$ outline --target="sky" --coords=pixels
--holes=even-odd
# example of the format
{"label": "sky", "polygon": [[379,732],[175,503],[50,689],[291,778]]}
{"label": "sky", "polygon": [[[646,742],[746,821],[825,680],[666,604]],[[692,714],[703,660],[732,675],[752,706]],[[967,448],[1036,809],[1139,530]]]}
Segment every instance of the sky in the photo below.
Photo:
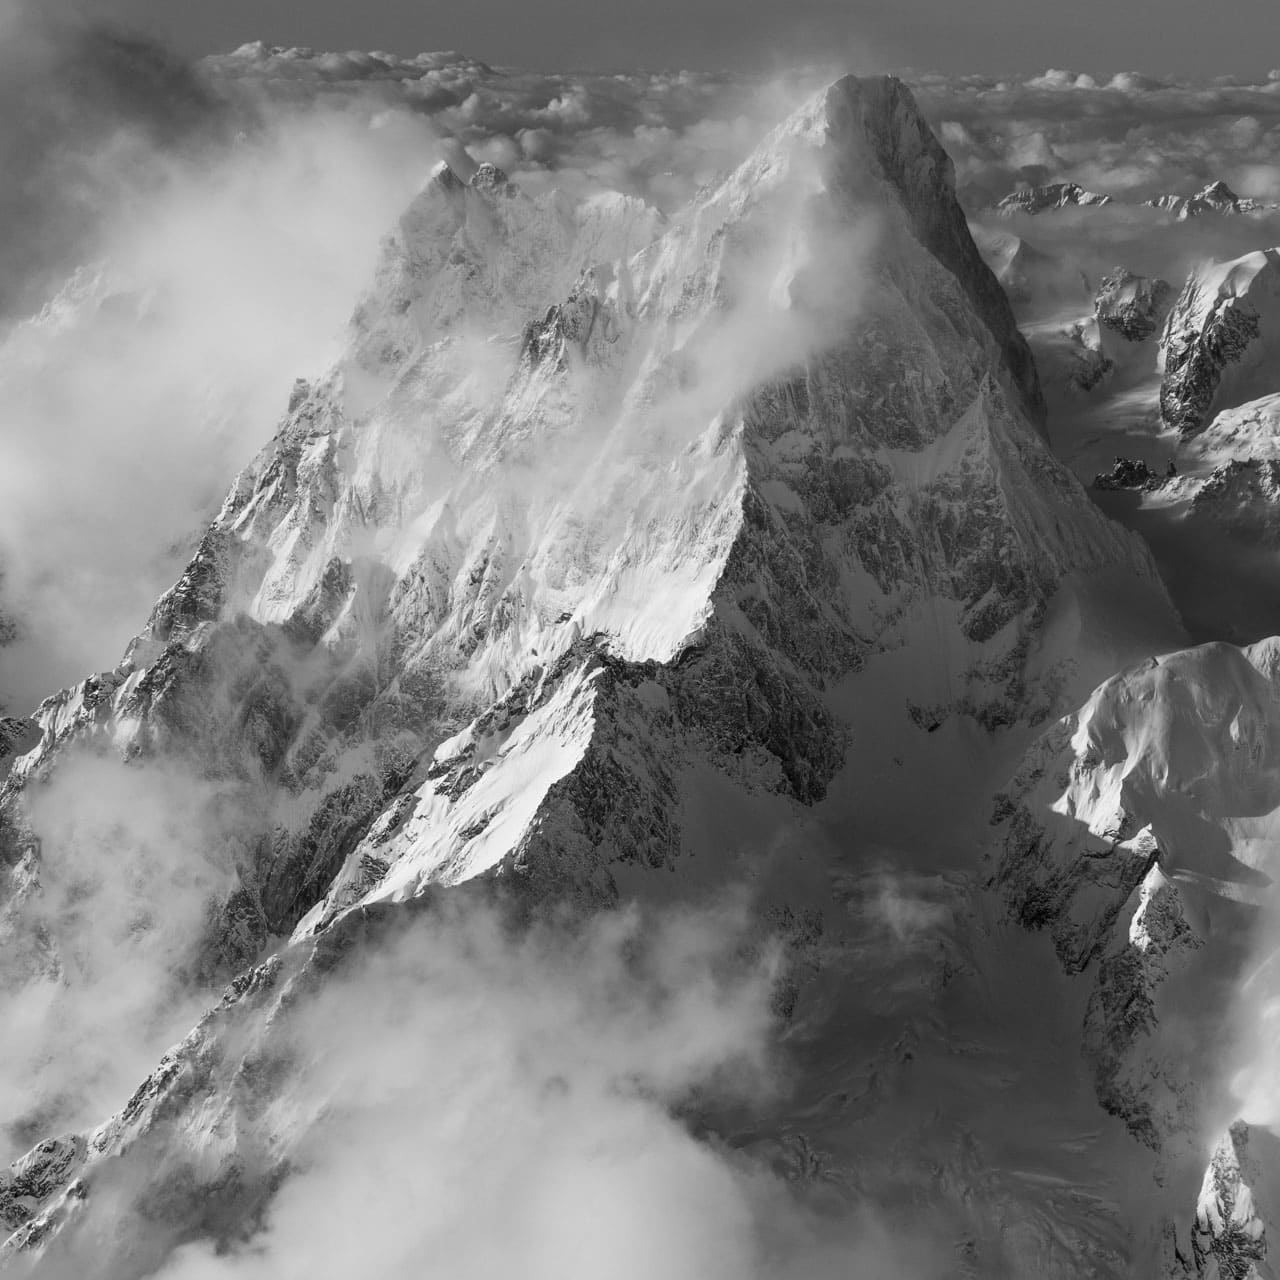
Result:
{"label": "sky", "polygon": [[154,33],[192,55],[226,50],[252,39],[335,50],[376,48],[403,54],[452,48],[492,63],[551,69],[652,66],[755,66],[823,54],[856,71],[908,67],[989,73],[1065,66],[1094,73],[1136,69],[1152,74],[1257,76],[1280,64],[1280,9],[1275,0],[1080,0],[1067,4],[1033,0],[770,0],[766,4],[729,0],[564,0],[531,4],[521,0],[364,0],[227,0],[215,5],[178,0],[78,0],[98,16],[105,12]]}

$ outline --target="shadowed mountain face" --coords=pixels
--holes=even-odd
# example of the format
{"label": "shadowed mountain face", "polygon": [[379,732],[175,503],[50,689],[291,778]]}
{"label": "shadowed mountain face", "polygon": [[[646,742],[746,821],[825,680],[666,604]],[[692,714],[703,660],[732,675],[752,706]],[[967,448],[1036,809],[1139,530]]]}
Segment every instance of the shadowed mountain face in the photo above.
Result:
{"label": "shadowed mountain face", "polygon": [[[388,999],[378,1034],[468,969],[404,961],[418,936],[456,939],[476,969],[510,991],[522,972],[564,978],[558,953],[600,958],[576,929],[633,901],[661,916],[745,886],[744,920],[706,963],[715,1008],[759,1008],[749,1034],[787,1061],[773,1090],[731,1087],[746,1050],[709,1049],[675,1076],[612,1065],[592,1085],[637,1097],[700,1155],[730,1147],[748,1169],[792,1168],[806,1213],[874,1214],[904,1275],[915,1213],[944,1256],[918,1265],[988,1275],[1119,1275],[1185,1255],[1197,1200],[1182,1185],[1203,1100],[1154,1033],[1159,998],[1193,962],[1204,932],[1163,859],[1166,776],[1154,762],[1124,773],[1129,709],[1169,699],[1173,721],[1193,718],[1170,683],[1139,694],[1112,683],[1041,741],[1000,810],[999,900],[979,873],[991,796],[1038,734],[1119,666],[1182,637],[1146,546],[1102,514],[1048,448],[1036,364],[955,200],[952,165],[900,81],[844,79],[813,97],[736,168],[668,219],[629,196],[528,195],[493,166],[439,165],[390,234],[337,366],[294,390],[273,439],[237,478],[193,558],[116,667],[46,700],[0,795],[0,974],[15,1008],[35,992],[81,1017],[123,971],[145,976],[145,990],[94,1025],[147,1064],[124,1108],[92,1114],[92,1079],[24,1099],[0,1204],[11,1257],[123,1276],[156,1273],[173,1248],[284,1230],[296,1171],[328,1170],[327,1123],[358,1147],[395,1088],[340,1041],[359,1008]],[[1214,751],[1225,733],[1265,775],[1270,659],[1254,654],[1232,677],[1262,710],[1244,720],[1203,712]],[[1233,816],[1268,806],[1269,784],[1242,765],[1192,804]],[[669,1006],[691,971],[664,968],[625,928],[621,988],[639,971]],[[572,1067],[556,1059],[537,1096],[579,1099]],[[1073,986],[1037,939],[999,920],[1004,900],[1025,925],[1048,928]],[[1161,749],[1199,785],[1200,736]],[[1106,703],[1109,729],[1090,752],[1076,740]],[[1178,1170],[1165,1196],[1151,1176],[1166,1145]],[[1007,999],[1037,1006],[999,1026],[991,1012]],[[1091,802],[1057,803],[1063,770]],[[491,954],[456,922],[474,912]],[[1048,1184],[1072,1188],[1069,1208],[1046,1202]],[[138,831],[139,812],[171,815]]]}

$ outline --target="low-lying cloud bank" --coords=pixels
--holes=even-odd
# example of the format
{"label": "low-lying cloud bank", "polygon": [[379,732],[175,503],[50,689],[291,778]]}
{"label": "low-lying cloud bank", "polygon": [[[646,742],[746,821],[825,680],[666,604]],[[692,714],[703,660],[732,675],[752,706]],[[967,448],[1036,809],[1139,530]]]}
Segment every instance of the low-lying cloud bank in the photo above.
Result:
{"label": "low-lying cloud bank", "polygon": [[[482,158],[526,174],[553,172],[559,181],[593,181],[661,202],[685,198],[690,187],[737,160],[766,124],[778,118],[801,94],[849,70],[841,66],[806,66],[764,83],[728,73],[682,72],[558,75],[495,67],[455,54],[324,53],[258,44],[205,60],[201,66],[213,80],[259,101],[365,100],[403,107],[430,117],[439,133],[456,138]],[[1188,81],[1127,72],[1105,79],[1059,70],[1021,77],[948,76],[903,71],[956,162],[962,193],[974,204],[998,199],[1016,186],[1071,179],[1118,197],[1139,200],[1170,192],[1189,194],[1220,177],[1248,197],[1280,198],[1280,171],[1273,159],[1280,136],[1280,71],[1258,84],[1234,80]]]}
{"label": "low-lying cloud bank", "polygon": [[956,162],[962,193],[974,207],[998,199],[1016,187],[1068,180],[1119,199],[1139,201],[1169,193],[1189,195],[1216,179],[1223,179],[1241,195],[1265,199],[1280,198],[1280,170],[1274,159],[1280,139],[1280,75],[1255,85],[1227,79],[1190,82],[1126,73],[1101,83],[1086,74],[1052,71],[1021,81],[984,78],[908,77]]}

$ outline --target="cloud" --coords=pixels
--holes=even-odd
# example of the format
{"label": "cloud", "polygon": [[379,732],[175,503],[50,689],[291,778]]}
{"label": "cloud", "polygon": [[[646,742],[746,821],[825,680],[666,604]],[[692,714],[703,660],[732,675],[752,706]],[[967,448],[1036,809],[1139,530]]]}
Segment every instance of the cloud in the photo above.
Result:
{"label": "cloud", "polygon": [[109,758],[81,755],[66,761],[51,781],[30,788],[29,842],[39,849],[38,861],[28,857],[5,875],[10,893],[0,916],[0,1018],[7,1030],[0,1042],[0,1136],[10,1160],[40,1138],[96,1123],[121,1104],[169,1044],[193,1023],[229,976],[210,949],[214,905],[228,894],[248,843],[240,812],[222,790],[169,763],[142,770]]}
{"label": "cloud", "polygon": [[54,280],[94,248],[102,205],[112,200],[122,182],[147,182],[152,159],[178,150],[202,146],[216,137],[226,121],[217,98],[198,74],[159,46],[102,24],[77,19],[66,4],[36,4],[21,0],[1,0],[0,5],[0,159],[7,179],[0,190],[0,215],[6,230],[0,249],[0,325],[41,304]]}
{"label": "cloud", "polygon": [[[658,916],[633,907],[574,922],[563,919],[518,926],[495,908],[445,894],[429,912],[402,913],[384,941],[355,948],[320,983],[301,987],[269,1016],[248,1057],[287,1069],[289,1084],[262,1103],[249,1096],[254,1075],[241,1072],[238,1092],[266,1140],[241,1149],[235,1183],[242,1192],[260,1178],[279,1185],[255,1226],[180,1246],[161,1262],[138,1234],[164,1230],[153,1209],[161,1187],[184,1186],[178,1171],[162,1163],[126,1176],[130,1159],[109,1162],[88,1190],[88,1218],[40,1260],[39,1275],[75,1274],[91,1253],[95,1275],[158,1274],[168,1280],[337,1280],[354,1275],[475,1280],[507,1275],[599,1280],[832,1279],[853,1274],[943,1275],[948,1259],[924,1227],[904,1244],[852,1193],[817,1201],[735,1146],[728,1135],[735,1109],[779,1100],[786,1091],[772,997],[781,957],[737,894],[712,907],[666,909]],[[193,1154],[206,1144],[184,1129]]]}
{"label": "cloud", "polygon": [[257,103],[338,101],[404,107],[429,118],[435,131],[500,164],[504,161],[530,190],[543,189],[544,181],[572,191],[607,188],[637,195],[670,210],[685,202],[698,187],[737,164],[765,131],[808,93],[831,77],[811,69],[765,81],[723,73],[693,71],[554,74],[495,68],[455,53],[432,53],[404,59],[386,53],[321,55],[309,50],[272,48],[258,43],[202,62],[203,71],[231,97]]}
{"label": "cloud", "polygon": [[[715,1077],[749,1089],[765,1072],[768,965],[723,973],[726,920],[713,917],[677,919],[643,931],[637,914],[605,919],[574,940],[541,933],[513,940],[487,915],[405,936],[387,952],[362,958],[356,974],[325,987],[294,1025],[309,1070],[289,1109],[321,1116],[298,1137],[289,1157],[302,1168],[273,1203],[264,1235],[221,1256],[202,1246],[189,1250],[163,1274],[174,1277],[404,1275],[648,1276],[735,1277],[750,1273],[753,1255],[750,1208],[729,1162],[690,1137],[669,1109]],[[322,1229],[335,1204],[361,1205],[359,1231],[335,1232]]]}
{"label": "cloud", "polygon": [[1255,185],[1248,169],[1269,153],[1268,131],[1280,125],[1280,98],[1272,81],[1261,84],[1160,80],[1125,72],[1102,83],[1087,75],[1066,71],[1051,71],[1021,83],[982,77],[919,76],[914,82],[922,107],[932,119],[950,121],[947,143],[972,202],[984,203],[1028,182],[1023,172],[1029,150],[1045,170],[1034,181],[1079,181],[1083,186],[1135,201],[1170,192],[1189,194],[1218,177],[1239,183],[1241,195],[1265,195]]}
{"label": "cloud", "polygon": [[[43,695],[90,671],[111,667],[190,554],[193,537],[216,510],[234,475],[268,440],[296,376],[316,376],[336,358],[353,304],[371,278],[380,241],[439,155],[426,122],[402,110],[372,118],[332,106],[303,111],[280,110],[232,140],[191,150],[147,150],[146,178],[121,182],[99,210],[92,241],[95,258],[76,273],[39,316],[12,329],[0,349],[0,562],[4,577],[0,611],[19,622],[19,640],[0,652],[0,702],[27,711]],[[106,144],[81,157],[81,170],[95,175],[120,164],[117,146]]]}

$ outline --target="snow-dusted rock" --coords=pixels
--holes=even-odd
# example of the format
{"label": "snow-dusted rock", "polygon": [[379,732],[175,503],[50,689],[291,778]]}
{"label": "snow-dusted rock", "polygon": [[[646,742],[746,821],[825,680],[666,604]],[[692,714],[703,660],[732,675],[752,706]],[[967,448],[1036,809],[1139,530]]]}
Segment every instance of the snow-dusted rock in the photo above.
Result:
{"label": "snow-dusted rock", "polygon": [[1152,490],[1161,486],[1167,477],[1161,477],[1143,459],[1132,459],[1116,456],[1111,471],[1097,473],[1093,482],[1093,488],[1101,490]]}
{"label": "snow-dusted rock", "polygon": [[1207,427],[1183,445],[1186,463],[1193,470],[1179,479],[1180,495],[1189,501],[1186,518],[1226,534],[1239,543],[1257,547],[1272,547],[1280,541],[1280,394],[1274,394],[1219,412]]}
{"label": "snow-dusted rock", "polygon": [[0,780],[6,775],[14,759],[35,747],[39,743],[41,735],[39,727],[33,721],[10,717],[0,717]]}
{"label": "snow-dusted rock", "polygon": [[1239,1277],[1244,1280],[1264,1274],[1258,1267],[1267,1257],[1267,1223],[1262,1214],[1268,1213],[1274,1223],[1274,1193],[1268,1194],[1270,1180],[1251,1151],[1251,1137],[1270,1138],[1266,1133],[1254,1135],[1247,1124],[1236,1121],[1217,1144],[1205,1173],[1197,1205],[1191,1239],[1194,1264],[1199,1275],[1209,1277]]}
{"label": "snow-dusted rock", "polygon": [[1192,499],[1191,516],[1209,521],[1241,541],[1269,546],[1280,545],[1280,460],[1273,458],[1235,459],[1217,467],[1197,489]]}
{"label": "snow-dusted rock", "polygon": [[1160,393],[1161,414],[1166,425],[1188,436],[1202,429],[1217,412],[1280,390],[1280,249],[1256,251],[1233,261],[1207,264],[1193,271],[1168,316],[1160,340],[1159,366],[1163,376]]}
{"label": "snow-dusted rock", "polygon": [[1108,1111],[1123,1117],[1136,1137],[1154,1147],[1163,1137],[1195,1130],[1198,1099],[1177,1058],[1163,1059],[1157,1038],[1169,993],[1162,991],[1166,983],[1172,983],[1173,1002],[1177,1002],[1177,982],[1203,943],[1187,919],[1181,892],[1162,870],[1149,828],[1138,835],[1138,842],[1148,844],[1156,858],[1136,891],[1136,904],[1126,903],[1127,929],[1117,928],[1098,964],[1096,983],[1085,1015],[1084,1048],[1093,1065],[1098,1099]]}
{"label": "snow-dusted rock", "polygon": [[1122,267],[1103,279],[1094,300],[1094,315],[1103,329],[1130,343],[1142,342],[1155,333],[1162,323],[1170,301],[1171,286],[1162,279],[1139,276]]}

